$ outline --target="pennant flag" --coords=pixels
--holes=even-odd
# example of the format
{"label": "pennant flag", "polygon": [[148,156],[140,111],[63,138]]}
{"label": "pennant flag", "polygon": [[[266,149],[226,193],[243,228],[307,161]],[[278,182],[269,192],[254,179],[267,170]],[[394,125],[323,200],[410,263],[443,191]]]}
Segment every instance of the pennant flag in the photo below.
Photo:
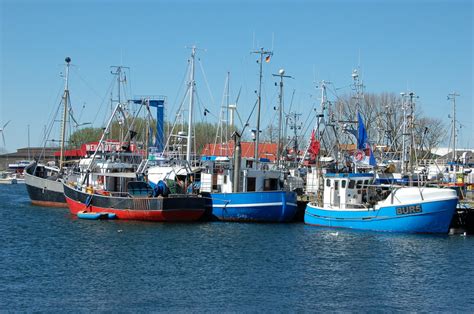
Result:
{"label": "pennant flag", "polygon": [[369,159],[367,162],[367,158],[364,158],[365,163],[367,163],[372,166],[376,167],[376,161],[372,150],[368,141],[368,135],[362,118],[359,112],[358,115],[358,130],[357,145],[357,149],[362,150],[366,150],[367,148],[369,155]]}
{"label": "pennant flag", "polygon": [[265,62],[269,63],[271,58],[269,54],[267,57],[266,55]]}
{"label": "pennant flag", "polygon": [[364,123],[360,114],[359,112],[358,114],[358,130],[357,145],[357,149],[365,149],[368,144],[368,138],[367,131],[366,131]]}
{"label": "pennant flag", "polygon": [[320,143],[315,137],[315,130],[313,130],[311,136],[311,138],[309,148],[308,150],[311,154],[316,155],[319,153],[320,147]]}

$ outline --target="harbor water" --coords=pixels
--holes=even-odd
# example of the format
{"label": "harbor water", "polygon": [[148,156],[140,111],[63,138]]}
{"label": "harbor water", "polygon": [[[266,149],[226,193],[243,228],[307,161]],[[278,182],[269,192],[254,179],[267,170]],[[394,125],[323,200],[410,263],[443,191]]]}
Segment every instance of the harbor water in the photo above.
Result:
{"label": "harbor water", "polygon": [[408,311],[437,312],[474,312],[474,236],[393,234],[319,228],[298,223],[286,224],[259,224],[208,222],[187,224],[120,221],[99,221],[81,220],[69,214],[67,209],[48,208],[31,206],[24,185],[0,186],[0,249],[0,310],[25,312],[40,311],[81,311],[134,312],[139,311],[192,312],[295,312],[353,311],[404,312]]}

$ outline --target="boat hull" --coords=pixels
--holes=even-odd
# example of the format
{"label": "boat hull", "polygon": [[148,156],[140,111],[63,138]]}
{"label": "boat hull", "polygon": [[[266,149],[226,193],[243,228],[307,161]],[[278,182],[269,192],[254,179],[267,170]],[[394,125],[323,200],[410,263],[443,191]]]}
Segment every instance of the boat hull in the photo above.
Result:
{"label": "boat hull", "polygon": [[51,180],[47,178],[43,178],[33,175],[34,169],[36,164],[34,162],[25,168],[25,183],[27,190],[28,194],[33,205],[51,207],[58,207],[67,208],[67,204],[64,195],[63,182],[60,180]]}
{"label": "boat hull", "polygon": [[230,193],[211,193],[212,205],[212,214],[215,219],[224,221],[259,222],[288,222],[292,221],[297,211],[297,204],[296,193],[284,191],[269,191],[267,192],[252,192]]}
{"label": "boat hull", "polygon": [[145,221],[178,222],[196,221],[200,219],[205,212],[208,205],[208,199],[197,195],[173,195],[163,198],[159,197],[153,198],[146,197],[142,198],[123,197],[107,196],[95,194],[90,194],[76,189],[68,185],[64,185],[64,192],[70,212],[75,215],[82,211],[106,213],[114,213],[118,219],[141,220]]}
{"label": "boat hull", "polygon": [[26,167],[24,172],[26,188],[32,204],[38,206],[53,207],[68,208],[64,194],[63,184],[62,180],[54,180],[33,175],[36,164],[37,163],[33,163]]}
{"label": "boat hull", "polygon": [[329,227],[349,228],[365,230],[395,232],[418,233],[447,233],[457,204],[457,198],[450,199],[391,206],[383,206],[376,210],[334,210],[322,208],[309,203],[306,208],[304,220],[306,224]]}

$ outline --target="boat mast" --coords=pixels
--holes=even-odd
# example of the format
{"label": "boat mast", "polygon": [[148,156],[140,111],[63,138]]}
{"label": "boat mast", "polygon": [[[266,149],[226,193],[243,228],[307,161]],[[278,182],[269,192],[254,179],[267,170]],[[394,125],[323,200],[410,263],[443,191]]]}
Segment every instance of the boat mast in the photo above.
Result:
{"label": "boat mast", "polygon": [[413,168],[416,155],[416,151],[414,146],[415,142],[414,138],[415,134],[414,126],[415,116],[415,105],[414,98],[418,98],[418,97],[417,95],[416,97],[414,92],[410,92],[409,94],[410,100],[410,104],[409,102],[410,108],[410,151],[409,158],[410,174],[413,175],[414,167]]}
{"label": "boat mast", "polygon": [[[314,126],[312,130],[313,131],[315,132],[315,139],[319,139],[320,143],[324,143],[321,135],[319,131],[321,123],[322,124],[327,125],[324,120],[325,114],[326,108],[327,110],[326,104],[326,100],[327,96],[326,91],[326,83],[330,83],[323,80],[320,82],[321,92],[320,113],[316,113],[316,121]],[[305,150],[303,157],[301,161],[303,163],[308,154],[311,143],[311,137],[308,142],[308,144]],[[294,113],[291,113],[287,115],[287,119],[288,117]],[[293,127],[289,128],[293,129]],[[316,107],[315,110],[316,112]],[[296,123],[295,126],[296,128]]]}
{"label": "boat mast", "polygon": [[402,175],[404,175],[408,172],[407,161],[406,143],[407,127],[407,109],[405,101],[405,97],[406,93],[402,92],[400,93],[402,100],[403,119],[402,126]]}
{"label": "boat mast", "polygon": [[186,157],[186,161],[190,163],[191,161],[192,136],[193,114],[194,91],[195,83],[195,60],[196,46],[191,47],[192,50],[190,62],[191,62],[191,66],[189,86],[189,93],[190,97],[188,113],[188,131],[187,138]]}
{"label": "boat mast", "polygon": [[[220,155],[228,156],[228,139],[229,117],[229,111],[230,111],[229,107],[230,103],[229,98],[230,87],[229,89],[230,81],[230,72],[227,72],[225,83],[223,96],[219,119],[214,145],[212,152],[212,155],[215,155],[216,147],[220,144],[219,152]],[[218,141],[220,138],[220,143]]]}
{"label": "boat mast", "polygon": [[230,73],[228,70],[227,75],[227,84],[226,95],[225,120],[224,137],[225,137],[224,141],[225,145],[225,156],[228,156],[229,150],[229,138],[228,140],[229,132],[229,116],[230,96]]}
{"label": "boat mast", "polygon": [[291,76],[285,75],[285,71],[284,69],[280,69],[278,74],[271,74],[274,76],[279,76],[280,78],[280,82],[279,87],[280,85],[279,102],[279,109],[278,130],[278,138],[277,159],[277,168],[279,169],[281,166],[282,143],[282,122],[283,116],[282,118],[283,112],[283,78],[292,78]]}
{"label": "boat mast", "polygon": [[453,145],[452,160],[454,162],[456,162],[457,157],[456,154],[456,136],[457,138],[456,131],[456,104],[455,99],[456,101],[456,96],[461,96],[455,92],[452,93],[448,94],[448,100],[452,100],[453,102],[453,107],[452,126]]}
{"label": "boat mast", "polygon": [[[351,76],[352,76],[354,89],[356,93],[355,97],[355,119],[354,122],[355,120],[358,126],[359,124],[359,113],[362,114],[362,111],[361,102],[364,98],[364,87],[365,87],[362,80],[361,81],[360,72],[360,60],[359,62],[359,66],[355,69],[353,69]],[[357,163],[354,163],[355,172],[358,173],[358,170]],[[358,140],[358,133],[356,133],[356,137]]]}
{"label": "boat mast", "polygon": [[65,139],[66,133],[67,116],[68,110],[68,103],[69,95],[68,86],[69,68],[71,60],[70,56],[65,58],[66,65],[65,84],[65,88],[63,96],[64,109],[62,122],[61,129],[61,136],[60,153],[60,157],[59,164],[60,172],[63,168],[64,160]]}
{"label": "boat mast", "polygon": [[259,61],[259,83],[258,98],[257,115],[257,119],[255,139],[255,151],[254,149],[255,166],[253,167],[257,168],[259,154],[258,153],[259,140],[260,126],[260,122],[261,100],[261,92],[263,72],[263,58],[264,54],[266,56],[266,60],[264,61],[268,62],[273,54],[273,52],[271,51],[266,51],[263,47],[259,50],[251,52],[260,55]]}
{"label": "boat mast", "polygon": [[[403,120],[402,147],[402,155],[403,153],[402,161],[403,165],[402,170],[402,174],[410,174],[410,186],[412,183],[411,177],[413,174],[413,157],[416,153],[414,146],[415,143],[414,138],[414,122],[415,106],[414,99],[419,97],[413,92],[408,93],[402,92],[400,94],[402,98]],[[406,140],[406,136],[410,136],[409,139],[409,145],[407,145]],[[403,99],[408,96],[409,100],[408,103]],[[410,112],[407,116],[407,110],[410,109]]]}
{"label": "boat mast", "polygon": [[361,80],[360,75],[359,73],[360,69],[354,69],[351,76],[354,82],[354,88],[356,92],[356,97],[355,95],[356,102],[355,107],[356,105],[356,118],[358,112],[361,112],[361,100],[363,99],[364,91],[364,87],[365,87],[362,81]]}
{"label": "boat mast", "polygon": [[[110,68],[112,69],[110,73],[117,76],[117,101],[120,105],[121,101],[121,84],[126,82],[126,77],[122,78],[122,73],[125,75],[124,69],[128,70],[131,68],[120,65],[121,66],[111,66]],[[120,131],[119,138],[121,144],[121,146],[124,139],[123,136],[123,129],[121,126],[119,130]],[[112,130],[112,126],[110,126],[110,133],[111,137],[113,137]],[[122,124],[120,120],[119,121],[119,125],[121,125]],[[112,107],[112,114],[114,110],[112,105]],[[111,99],[113,103],[112,97],[111,95]]]}

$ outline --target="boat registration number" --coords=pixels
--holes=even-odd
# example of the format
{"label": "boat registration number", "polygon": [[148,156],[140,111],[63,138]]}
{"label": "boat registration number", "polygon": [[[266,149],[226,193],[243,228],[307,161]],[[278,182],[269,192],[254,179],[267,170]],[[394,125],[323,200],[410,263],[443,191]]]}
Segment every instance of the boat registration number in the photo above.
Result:
{"label": "boat registration number", "polygon": [[399,215],[413,214],[422,212],[422,207],[419,203],[419,205],[415,205],[399,207],[396,208],[396,214]]}

